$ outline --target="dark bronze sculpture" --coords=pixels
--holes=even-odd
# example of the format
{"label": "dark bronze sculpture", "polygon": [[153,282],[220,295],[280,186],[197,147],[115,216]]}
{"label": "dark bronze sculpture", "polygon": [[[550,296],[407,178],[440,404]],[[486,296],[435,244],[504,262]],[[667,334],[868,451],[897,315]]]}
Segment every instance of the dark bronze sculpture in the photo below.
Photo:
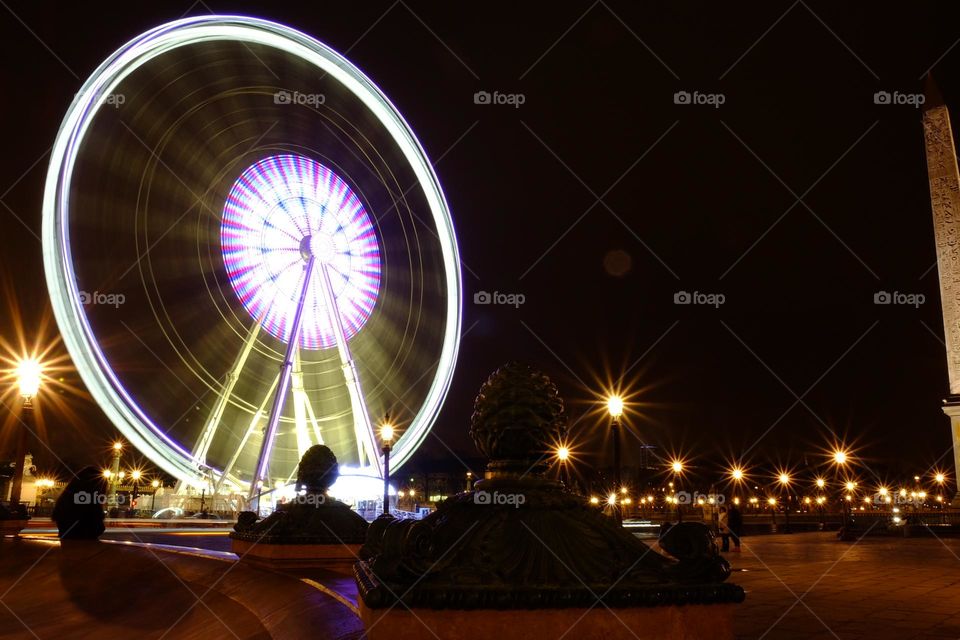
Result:
{"label": "dark bronze sculpture", "polygon": [[326,494],[339,475],[339,465],[333,452],[325,445],[315,445],[306,451],[299,464],[297,474],[297,496],[290,502],[279,506],[275,512],[262,520],[253,512],[241,513],[231,535],[232,539],[264,544],[361,544],[365,541],[368,526],[367,522],[347,505]]}
{"label": "dark bronze sculpture", "polygon": [[524,364],[510,363],[493,374],[483,385],[477,398],[470,432],[478,449],[490,458],[484,480],[476,482],[475,490],[455,495],[439,505],[437,511],[421,521],[381,519],[372,526],[355,575],[364,604],[373,610],[393,606],[399,597],[408,607],[471,609],[551,608],[590,607],[600,598],[610,607],[741,602],[745,594],[740,586],[722,583],[729,575],[729,566],[718,553],[706,526],[688,523],[676,528],[668,542],[673,558],[656,552],[558,482],[543,477],[546,455],[566,430],[563,403],[554,384],[543,374]]}

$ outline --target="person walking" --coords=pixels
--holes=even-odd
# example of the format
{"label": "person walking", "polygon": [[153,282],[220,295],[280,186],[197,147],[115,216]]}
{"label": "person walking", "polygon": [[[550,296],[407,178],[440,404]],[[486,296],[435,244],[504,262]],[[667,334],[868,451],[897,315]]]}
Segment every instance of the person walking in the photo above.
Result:
{"label": "person walking", "polygon": [[734,503],[729,508],[727,512],[727,525],[729,537],[732,538],[734,545],[733,552],[741,552],[741,540],[743,528],[743,515]]}
{"label": "person walking", "polygon": [[718,514],[717,523],[718,531],[722,541],[721,552],[729,552],[729,518],[727,509],[725,506],[721,506]]}

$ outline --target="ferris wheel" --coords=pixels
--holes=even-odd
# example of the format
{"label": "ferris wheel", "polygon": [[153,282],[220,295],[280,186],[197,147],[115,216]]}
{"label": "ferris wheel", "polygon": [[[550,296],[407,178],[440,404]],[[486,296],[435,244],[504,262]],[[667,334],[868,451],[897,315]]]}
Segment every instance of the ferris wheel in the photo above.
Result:
{"label": "ferris wheel", "polygon": [[461,288],[458,251],[449,211],[434,171],[413,132],[384,94],[349,61],[313,38],[279,24],[247,17],[210,16],[176,21],[144,33],[115,52],[89,78],[68,109],[52,151],[43,202],[43,240],[46,277],[57,321],[80,376],[108,417],[136,447],[174,477],[212,491],[256,491],[261,484],[289,481],[307,447],[328,444],[346,467],[379,476],[382,463],[374,424],[388,413],[404,425],[391,457],[401,465],[428,435],[451,383],[461,327]]}

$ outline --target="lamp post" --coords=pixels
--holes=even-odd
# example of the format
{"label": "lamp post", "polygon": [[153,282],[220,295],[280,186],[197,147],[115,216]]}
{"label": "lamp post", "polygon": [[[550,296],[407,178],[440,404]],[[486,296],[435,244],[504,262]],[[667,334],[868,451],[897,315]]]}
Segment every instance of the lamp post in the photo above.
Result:
{"label": "lamp post", "polygon": [[674,485],[674,503],[677,514],[678,523],[683,523],[683,513],[681,504],[677,497],[679,489],[679,482],[678,484],[679,477],[683,470],[683,464],[681,460],[677,459],[672,461],[671,465],[671,469],[673,473],[674,481],[672,484]]}
{"label": "lamp post", "polygon": [[[607,410],[611,420],[611,429],[613,441],[614,492],[618,491],[622,485],[621,470],[620,434],[621,420],[623,409],[623,399],[616,395],[612,395],[607,400]],[[617,520],[618,524],[622,524],[622,514],[620,508],[614,503],[614,514]]]}
{"label": "lamp post", "polygon": [[570,452],[568,446],[559,446],[556,451],[556,457],[560,464],[559,475],[561,484],[568,485],[567,466],[570,456]]}
{"label": "lamp post", "polygon": [[781,486],[782,490],[786,491],[786,495],[784,504],[785,520],[784,533],[790,533],[789,513],[790,511],[790,495],[789,491],[790,475],[784,472],[779,474],[778,480]]}
{"label": "lamp post", "polygon": [[394,426],[386,421],[380,428],[380,438],[382,443],[383,463],[383,480],[384,484],[383,505],[383,515],[389,515],[389,480],[390,474],[389,459],[394,433]]}
{"label": "lamp post", "polygon": [[849,524],[851,504],[853,499],[853,492],[856,487],[856,483],[852,481],[846,481],[845,488],[847,492],[844,498],[843,525],[845,527]]}
{"label": "lamp post", "polygon": [[138,469],[131,472],[131,478],[133,486],[131,502],[130,506],[134,516],[136,511],[137,503],[139,495],[139,482],[141,477],[141,473]]}
{"label": "lamp post", "polygon": [[[844,470],[849,459],[847,452],[842,448],[835,448],[832,454],[832,460],[839,470]],[[850,500],[847,500],[845,495],[843,502],[842,521],[842,526],[844,529],[848,526],[849,515],[848,511]],[[853,483],[847,481],[847,492],[852,491],[853,487]]]}
{"label": "lamp post", "polygon": [[11,485],[10,504],[15,513],[19,513],[27,445],[28,431],[34,431],[33,397],[38,394],[41,382],[42,370],[40,363],[33,359],[24,359],[19,362],[16,369],[17,382],[22,400],[22,418],[23,426],[18,433],[14,474]]}
{"label": "lamp post", "polygon": [[159,488],[160,484],[159,480],[153,480],[151,483],[151,487],[153,488],[153,492],[151,502],[151,512],[155,514],[155,502],[157,489]]}
{"label": "lamp post", "polygon": [[117,441],[112,446],[113,455],[109,472],[105,471],[104,475],[108,480],[108,492],[107,501],[108,511],[113,508],[117,508],[117,484],[120,477],[120,473],[119,469],[123,446],[122,442]]}

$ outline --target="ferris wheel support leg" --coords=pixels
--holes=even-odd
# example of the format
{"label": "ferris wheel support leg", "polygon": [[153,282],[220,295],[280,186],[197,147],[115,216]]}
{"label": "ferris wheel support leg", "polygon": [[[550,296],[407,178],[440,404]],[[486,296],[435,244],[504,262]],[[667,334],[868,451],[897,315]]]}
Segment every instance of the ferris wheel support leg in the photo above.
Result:
{"label": "ferris wheel support leg", "polygon": [[289,340],[280,371],[278,382],[270,415],[261,446],[255,473],[252,479],[248,496],[251,501],[258,493],[257,481],[265,481],[275,437],[291,376],[294,355],[299,346],[305,304],[313,274],[316,258],[312,255],[308,258],[304,271],[304,279],[298,303],[293,319]]}
{"label": "ferris wheel support leg", "polygon": [[214,408],[209,417],[204,430],[194,449],[192,456],[194,465],[200,470],[206,463],[206,457],[223,417],[224,412],[245,364],[257,339],[261,324],[256,322],[249,332],[243,347],[233,366],[227,375],[226,380]]}
{"label": "ferris wheel support leg", "polygon": [[354,420],[354,427],[358,448],[359,462],[362,467],[365,456],[380,476],[383,472],[382,463],[377,446],[373,428],[361,389],[355,365],[351,354],[334,294],[329,272],[324,264],[320,270],[320,287],[329,321],[335,336],[345,381],[350,397]]}
{"label": "ferris wheel support leg", "polygon": [[311,423],[317,444],[324,444],[324,441],[321,429],[315,413],[305,393],[305,405],[309,419]]}
{"label": "ferris wheel support leg", "polygon": [[214,489],[214,493],[219,493],[220,487],[223,481],[229,476],[251,436],[256,431],[264,413],[268,401],[272,395],[278,383],[279,377],[279,373],[275,377],[270,387],[253,417],[239,445],[224,469],[219,481]]}
{"label": "ferris wheel support leg", "polygon": [[306,405],[308,401],[304,390],[302,370],[299,349],[294,352],[294,362],[291,377],[291,391],[293,395],[293,401],[295,428],[298,450],[298,458],[302,458],[311,445],[310,435],[307,425]]}

